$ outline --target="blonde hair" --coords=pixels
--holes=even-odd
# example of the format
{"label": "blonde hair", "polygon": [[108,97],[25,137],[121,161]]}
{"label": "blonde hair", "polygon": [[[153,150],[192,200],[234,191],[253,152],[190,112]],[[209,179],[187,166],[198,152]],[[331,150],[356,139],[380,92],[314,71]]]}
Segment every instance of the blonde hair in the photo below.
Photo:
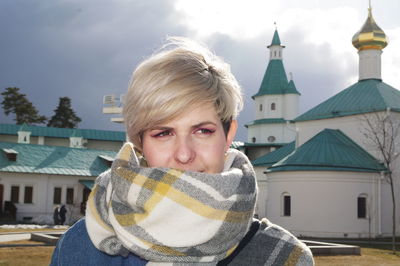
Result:
{"label": "blonde hair", "polygon": [[143,132],[155,126],[172,120],[183,113],[188,109],[210,103],[214,104],[216,112],[224,125],[229,127],[231,121],[236,118],[242,107],[243,103],[240,86],[231,72],[228,64],[204,47],[188,39],[175,37],[168,39],[168,43],[162,47],[160,51],[141,63],[134,72],[124,100],[123,115],[129,139],[137,148],[142,149],[141,136]]}

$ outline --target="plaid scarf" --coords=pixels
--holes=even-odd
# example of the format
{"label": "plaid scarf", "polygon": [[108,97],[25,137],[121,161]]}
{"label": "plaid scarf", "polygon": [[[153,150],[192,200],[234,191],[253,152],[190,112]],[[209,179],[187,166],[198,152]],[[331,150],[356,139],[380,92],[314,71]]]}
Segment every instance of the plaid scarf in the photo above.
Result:
{"label": "plaid scarf", "polygon": [[219,174],[211,174],[187,171],[170,168],[156,168],[142,167],[131,143],[126,143],[119,152],[110,169],[99,176],[89,197],[86,218],[87,229],[91,240],[98,249],[108,254],[126,256],[131,252],[149,261],[149,265],[158,264],[168,265],[191,264],[214,265],[232,252],[247,232],[252,220],[256,199],[257,189],[254,170],[247,157],[239,151],[230,149],[226,157],[224,171]]}

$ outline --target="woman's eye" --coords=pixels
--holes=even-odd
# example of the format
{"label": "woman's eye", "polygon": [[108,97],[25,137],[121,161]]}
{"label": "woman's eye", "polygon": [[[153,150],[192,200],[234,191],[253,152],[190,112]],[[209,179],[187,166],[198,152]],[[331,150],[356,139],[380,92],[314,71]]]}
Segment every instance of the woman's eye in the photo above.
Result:
{"label": "woman's eye", "polygon": [[166,131],[162,131],[153,135],[153,137],[163,137],[171,135],[171,132],[168,130],[164,130]]}
{"label": "woman's eye", "polygon": [[205,134],[211,134],[215,132],[215,130],[204,128],[200,128],[202,129],[198,129],[196,132],[196,133]]}

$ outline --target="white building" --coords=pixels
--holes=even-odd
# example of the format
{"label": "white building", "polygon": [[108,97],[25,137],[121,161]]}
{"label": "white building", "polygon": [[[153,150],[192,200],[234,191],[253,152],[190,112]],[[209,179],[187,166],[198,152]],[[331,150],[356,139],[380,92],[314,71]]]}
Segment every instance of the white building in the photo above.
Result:
{"label": "white building", "polygon": [[[293,119],[299,115],[299,98],[300,94],[297,90],[292,77],[288,80],[283,63],[283,50],[285,47],[281,43],[277,29],[275,30],[271,44],[267,47],[270,51],[268,65],[258,92],[252,97],[255,102],[255,120],[245,125],[248,130],[248,139],[244,146],[244,150],[250,160],[254,160],[265,154],[280,148],[285,145],[293,141],[296,137],[296,133]],[[254,168],[258,178],[259,194],[259,199],[256,209],[261,214],[265,212],[259,210],[265,210],[265,203],[267,187],[265,175],[263,174],[266,165],[263,163],[259,164],[255,163]]]}
{"label": "white building", "polygon": [[[382,163],[381,155],[365,135],[366,121],[373,121],[375,116],[390,118],[396,123],[400,123],[400,91],[383,82],[381,76],[381,59],[382,49],[388,44],[385,34],[376,24],[369,9],[368,17],[361,30],[354,35],[353,44],[358,51],[360,60],[359,67],[359,81],[294,119],[297,134],[296,141],[252,161],[257,166],[263,166],[267,173],[263,176],[258,175],[261,190],[258,205],[258,215],[268,217],[271,221],[283,226],[297,235],[321,237],[374,237],[392,235],[392,204],[390,188],[386,176],[386,168]],[[395,195],[397,199],[397,233],[400,232],[400,222],[399,161],[397,160],[393,169]],[[399,146],[397,144],[395,153],[400,153]],[[249,138],[254,133],[249,132]],[[397,132],[393,137],[398,138]],[[270,133],[264,132],[264,136]]]}
{"label": "white building", "polygon": [[0,124],[0,217],[4,222],[17,221],[45,223],[51,224],[53,220],[53,212],[55,207],[59,205],[66,205],[67,210],[66,219],[67,223],[71,223],[82,217],[87,198],[96,177],[111,166],[113,159],[125,140],[125,133],[115,131],[57,128],[22,125]]}
{"label": "white building", "polygon": [[266,153],[274,150],[294,140],[296,136],[293,119],[297,117],[299,113],[299,97],[300,93],[297,90],[291,76],[288,81],[283,62],[283,48],[286,48],[281,43],[277,30],[276,29],[271,43],[268,47],[270,50],[270,59],[258,92],[252,97],[255,102],[255,120],[245,125],[248,129],[248,139],[245,145],[246,151],[250,159],[254,159]]}

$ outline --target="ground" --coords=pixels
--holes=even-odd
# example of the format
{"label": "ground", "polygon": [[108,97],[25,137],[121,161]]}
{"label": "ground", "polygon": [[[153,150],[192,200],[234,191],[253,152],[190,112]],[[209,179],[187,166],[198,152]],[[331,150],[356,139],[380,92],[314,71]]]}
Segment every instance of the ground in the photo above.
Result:
{"label": "ground", "polygon": [[[395,255],[392,253],[390,245],[375,245],[371,244],[361,248],[361,256],[319,256],[314,258],[317,266],[346,266],[350,265],[355,266],[363,266],[378,265],[383,266],[400,265],[400,251]],[[1,245],[9,244],[36,245],[41,245],[43,243],[26,240],[19,240],[21,241],[2,242],[0,246],[0,266],[12,265],[14,266],[49,265],[54,248],[54,246],[35,246],[13,247],[1,247]],[[0,228],[0,233],[19,232],[28,232],[32,231],[43,230],[43,228]],[[55,230],[65,230],[65,228],[58,228]],[[46,227],[46,231],[50,229]]]}

